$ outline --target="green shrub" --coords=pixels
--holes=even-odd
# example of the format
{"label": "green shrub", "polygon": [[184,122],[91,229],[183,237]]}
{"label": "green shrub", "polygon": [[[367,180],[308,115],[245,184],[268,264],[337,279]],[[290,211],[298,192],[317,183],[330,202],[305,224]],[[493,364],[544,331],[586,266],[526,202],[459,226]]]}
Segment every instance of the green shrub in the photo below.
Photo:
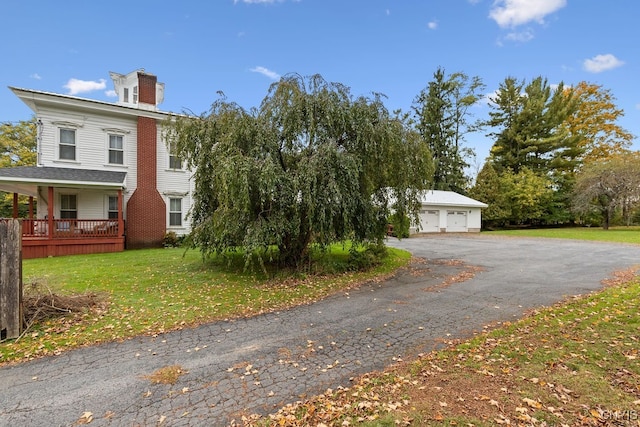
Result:
{"label": "green shrub", "polygon": [[182,246],[185,236],[181,236],[177,235],[174,231],[169,231],[165,233],[163,240],[163,246],[166,247],[178,247]]}
{"label": "green shrub", "polygon": [[387,247],[383,244],[367,244],[363,250],[359,250],[355,245],[350,249],[349,257],[348,261],[349,269],[355,271],[362,271],[376,266],[382,264],[382,259],[387,256]]}

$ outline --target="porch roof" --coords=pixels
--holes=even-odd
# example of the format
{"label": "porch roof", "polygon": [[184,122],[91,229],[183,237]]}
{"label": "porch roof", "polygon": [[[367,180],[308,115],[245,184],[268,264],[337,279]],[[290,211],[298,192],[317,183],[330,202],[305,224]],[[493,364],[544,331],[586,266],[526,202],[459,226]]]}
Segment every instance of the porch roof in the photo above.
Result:
{"label": "porch roof", "polygon": [[17,166],[19,167],[0,168],[0,190],[2,191],[37,196],[37,186],[48,186],[72,188],[86,188],[121,189],[125,187],[126,172],[50,167],[26,166]]}

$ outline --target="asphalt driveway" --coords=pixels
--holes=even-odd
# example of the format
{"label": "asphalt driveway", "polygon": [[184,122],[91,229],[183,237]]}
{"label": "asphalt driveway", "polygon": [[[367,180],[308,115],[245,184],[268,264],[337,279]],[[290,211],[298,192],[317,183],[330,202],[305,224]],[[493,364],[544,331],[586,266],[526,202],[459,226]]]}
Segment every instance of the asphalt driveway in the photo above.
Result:
{"label": "asphalt driveway", "polygon": [[[620,270],[640,263],[640,246],[544,239],[495,238],[482,235],[436,235],[428,237],[389,241],[390,245],[407,249],[426,261],[418,262],[392,279],[340,293],[317,303],[247,319],[212,323],[197,328],[80,349],[19,365],[0,368],[0,426],[68,426],[91,419],[91,426],[224,426],[246,414],[272,412],[284,404],[339,386],[348,386],[352,377],[384,367],[399,359],[436,348],[449,338],[469,336],[489,323],[516,319],[532,308],[552,304],[568,296],[590,292],[601,287],[601,280]],[[145,377],[160,368],[177,364],[189,372],[172,385],[153,384]]]}

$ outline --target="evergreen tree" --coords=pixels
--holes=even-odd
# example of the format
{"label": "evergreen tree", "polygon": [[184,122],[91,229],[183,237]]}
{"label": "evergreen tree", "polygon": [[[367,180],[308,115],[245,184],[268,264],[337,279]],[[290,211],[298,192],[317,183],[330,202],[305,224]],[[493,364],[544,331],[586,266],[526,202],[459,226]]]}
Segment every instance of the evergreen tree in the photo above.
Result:
{"label": "evergreen tree", "polygon": [[435,169],[433,181],[433,188],[439,190],[448,190],[466,194],[468,188],[469,180],[465,173],[465,168],[469,166],[465,158],[473,154],[472,150],[463,146],[465,134],[474,129],[474,124],[469,122],[470,114],[468,109],[480,99],[479,92],[485,87],[478,77],[470,78],[462,73],[456,73],[446,76],[443,68],[438,68],[429,84],[415,99],[412,107],[417,130],[425,141],[431,152]]}
{"label": "evergreen tree", "polygon": [[496,139],[491,150],[491,160],[499,170],[510,169],[516,174],[525,167],[537,173],[543,174],[568,171],[573,172],[578,164],[581,150],[578,144],[579,140],[575,135],[571,135],[562,125],[578,108],[578,99],[573,94],[571,89],[565,89],[562,82],[554,89],[541,76],[526,84],[509,77],[502,83],[493,101],[490,118],[485,124],[498,130],[487,135]]}
{"label": "evergreen tree", "polygon": [[[489,159],[499,175],[508,173],[534,183],[530,173],[534,173],[544,182],[549,181],[552,194],[538,199],[540,203],[545,202],[546,206],[541,206],[542,216],[538,211],[528,219],[532,222],[555,223],[567,222],[572,219],[570,207],[570,196],[576,172],[579,166],[583,152],[579,136],[569,131],[566,125],[567,121],[578,109],[580,102],[573,89],[564,87],[562,83],[553,89],[541,76],[528,83],[509,77],[500,86],[493,100],[489,119],[485,124],[496,130],[487,136],[495,138]],[[520,222],[527,222],[523,215],[511,215]],[[528,208],[521,212],[534,212]],[[519,174],[524,170],[528,171],[523,176]]]}

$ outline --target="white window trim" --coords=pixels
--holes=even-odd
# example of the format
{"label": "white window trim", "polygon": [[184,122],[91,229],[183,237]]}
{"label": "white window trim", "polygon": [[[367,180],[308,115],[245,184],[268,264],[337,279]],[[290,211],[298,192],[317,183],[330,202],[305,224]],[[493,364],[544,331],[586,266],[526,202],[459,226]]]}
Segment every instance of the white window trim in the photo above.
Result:
{"label": "white window trim", "polygon": [[107,219],[109,219],[109,211],[110,213],[109,204],[109,199],[113,197],[114,198],[116,198],[116,208],[115,212],[117,212],[118,211],[117,206],[117,201],[118,195],[116,194],[108,194],[106,195],[105,196],[105,204],[104,217]]}
{"label": "white window trim", "polygon": [[77,193],[72,193],[62,192],[58,194],[58,203],[59,203],[57,211],[58,211],[58,218],[62,220],[62,198],[66,196],[74,196],[75,198],[75,207],[76,219],[78,218],[78,214],[79,198]]}
{"label": "white window trim", "polygon": [[[79,163],[78,136],[78,128],[73,127],[69,126],[58,126],[56,129],[56,151],[57,155],[55,160],[56,162],[73,163]],[[63,145],[61,141],[61,132],[62,130],[74,131],[74,145],[73,143],[74,151],[74,159],[67,159],[61,158],[61,146]],[[66,146],[71,146],[68,144],[63,144]]]}
{"label": "white window trim", "polygon": [[[121,167],[126,165],[126,143],[127,145],[126,135],[119,132],[107,132],[106,137],[106,164],[110,166],[116,166]],[[120,150],[114,149],[113,150],[122,152],[122,163],[112,163],[110,160],[110,153],[112,149],[110,143],[111,136],[114,136],[122,138],[122,147]]]}
{"label": "white window trim", "polygon": [[[56,157],[54,162],[69,163],[79,164],[80,162],[79,153],[80,155],[79,144],[79,134],[78,130],[84,126],[83,124],[75,122],[67,121],[53,121],[51,122],[56,128],[55,136],[56,140]],[[60,147],[61,143],[60,138],[60,131],[63,129],[73,130],[75,133],[74,146],[75,144],[75,159],[64,159],[60,158]]]}
{"label": "white window trim", "polygon": [[[168,207],[167,212],[167,224],[169,229],[185,229],[185,222],[184,205],[185,197],[181,195],[176,194],[172,194],[167,196],[167,202],[168,200],[167,207]],[[171,214],[179,213],[176,211],[171,211],[171,199],[176,199],[180,200],[180,211],[181,225],[171,225]]]}
{"label": "white window trim", "polygon": [[[102,128],[101,130],[106,133],[105,140],[106,140],[105,145],[105,157],[106,161],[105,161],[104,165],[110,167],[124,168],[128,168],[127,161],[127,137],[132,131],[119,128]],[[110,135],[122,136],[123,140],[123,164],[113,163],[109,162],[110,139]]]}
{"label": "white window trim", "polygon": [[167,171],[176,172],[184,172],[185,170],[184,166],[184,162],[181,158],[180,161],[180,168],[172,168],[171,165],[171,158],[174,157],[178,158],[179,157],[172,154],[173,149],[169,144],[167,147]]}

